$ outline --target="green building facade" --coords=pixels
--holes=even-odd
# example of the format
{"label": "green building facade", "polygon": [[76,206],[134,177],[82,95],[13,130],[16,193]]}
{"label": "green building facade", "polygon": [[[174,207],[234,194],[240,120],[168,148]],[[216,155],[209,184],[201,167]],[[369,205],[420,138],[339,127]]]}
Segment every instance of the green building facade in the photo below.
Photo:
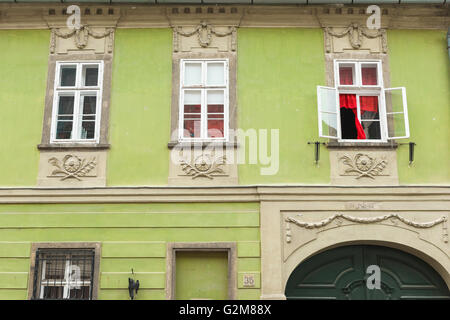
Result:
{"label": "green building facade", "polygon": [[[81,3],[81,27],[71,30],[67,25],[67,3],[0,3],[0,173],[0,299],[78,298],[89,299],[129,299],[129,277],[141,284],[136,299],[276,299],[332,297],[345,299],[450,298],[450,247],[447,228],[450,210],[450,63],[447,50],[448,4],[380,5],[381,28],[368,29],[366,4],[275,5],[234,4],[213,6],[191,4]],[[359,100],[360,124],[380,122],[380,139],[369,129],[365,141],[325,138],[341,128],[332,121],[318,121],[319,115],[336,113],[337,98],[348,93],[378,97],[376,116],[364,119],[363,100]],[[214,141],[214,150],[208,149],[209,136],[193,145],[175,130],[187,122],[198,102],[188,102],[188,94],[201,94],[201,124],[217,123],[223,137]],[[342,257],[363,252],[377,256],[381,269],[381,289],[376,293],[362,290],[364,275],[356,272],[343,280],[336,273],[348,267],[366,271],[366,262],[357,268]],[[340,68],[353,68],[353,80],[362,81],[359,86],[342,88],[336,81],[344,81]],[[225,85],[210,85],[210,68],[224,65]],[[365,72],[368,67],[377,69],[377,86],[364,87]],[[404,88],[406,103],[391,96],[389,88]],[[197,74],[190,69],[202,66],[202,84],[187,85]],[[86,112],[90,96],[96,96],[95,120]],[[58,124],[67,121],[73,126],[70,138],[65,137]],[[77,70],[73,85],[67,85],[64,70]],[[88,86],[88,71],[97,69],[96,85]],[[60,97],[73,97],[75,101],[68,113]],[[320,86],[335,94],[320,102]],[[223,92],[224,102],[209,102],[210,95]],[[336,286],[331,293],[319,290],[316,283]],[[307,271],[325,263],[327,269],[321,274]],[[402,126],[405,139],[394,139]],[[89,121],[95,124],[90,141]],[[345,122],[341,115],[335,119],[343,127]],[[406,293],[404,283],[412,287]]]}

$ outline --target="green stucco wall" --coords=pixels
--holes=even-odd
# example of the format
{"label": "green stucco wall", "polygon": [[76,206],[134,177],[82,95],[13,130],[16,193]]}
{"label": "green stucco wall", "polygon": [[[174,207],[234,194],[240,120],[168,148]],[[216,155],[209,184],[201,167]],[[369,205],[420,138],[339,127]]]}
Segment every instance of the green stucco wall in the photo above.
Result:
{"label": "green stucco wall", "polygon": [[115,36],[115,45],[112,80],[112,91],[110,113],[110,138],[111,148],[108,154],[107,175],[107,185],[167,185],[169,152],[167,144],[170,140],[170,122],[172,63],[172,29],[117,29]]}
{"label": "green stucco wall", "polygon": [[408,167],[409,154],[407,145],[398,147],[398,171],[400,184],[450,184],[450,65],[448,55],[445,31],[405,30],[389,30],[388,34],[391,86],[396,87],[405,86],[407,95],[411,138],[407,140],[401,140],[397,142],[416,142],[414,163]]}
{"label": "green stucco wall", "polygon": [[37,147],[41,139],[46,88],[50,32],[46,30],[0,30],[0,137],[0,186],[34,186],[36,182],[39,159],[39,153]]}
{"label": "green stucco wall", "polygon": [[280,29],[241,28],[238,32],[238,127],[244,129],[279,129],[280,160],[279,171],[274,175],[260,175],[260,165],[245,164],[239,166],[239,184],[272,183],[329,183],[329,157],[326,149],[322,148],[319,166],[314,165],[314,148],[306,142],[318,140],[316,85],[325,85],[325,73],[323,43],[323,33],[321,29],[302,29],[298,28]]}
{"label": "green stucco wall", "polygon": [[26,299],[30,264],[30,250],[32,242],[70,242],[97,241],[102,243],[102,257],[100,263],[99,299],[128,299],[128,278],[133,267],[135,276],[141,283],[137,299],[165,299],[166,242],[198,242],[231,241],[237,243],[238,273],[255,273],[257,277],[257,288],[244,288],[239,284],[238,299],[259,299],[260,253],[259,204],[253,203],[196,203],[160,204],[107,204],[17,205],[4,205],[0,206],[0,267],[0,299]]}

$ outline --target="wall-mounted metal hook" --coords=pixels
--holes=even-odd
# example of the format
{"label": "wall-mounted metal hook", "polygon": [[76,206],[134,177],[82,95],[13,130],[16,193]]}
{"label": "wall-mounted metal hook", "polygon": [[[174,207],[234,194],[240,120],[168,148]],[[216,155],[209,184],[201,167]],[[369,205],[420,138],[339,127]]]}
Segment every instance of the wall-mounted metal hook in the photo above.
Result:
{"label": "wall-mounted metal hook", "polygon": [[321,144],[325,145],[327,143],[319,142],[320,141],[317,141],[313,142],[308,142],[308,144],[314,144],[314,154],[315,164],[317,165],[320,158],[320,146]]}
{"label": "wall-mounted metal hook", "polygon": [[412,142],[408,142],[410,143],[399,143],[399,145],[403,145],[408,144],[409,146],[409,165],[411,165],[414,160],[414,151],[416,143]]}

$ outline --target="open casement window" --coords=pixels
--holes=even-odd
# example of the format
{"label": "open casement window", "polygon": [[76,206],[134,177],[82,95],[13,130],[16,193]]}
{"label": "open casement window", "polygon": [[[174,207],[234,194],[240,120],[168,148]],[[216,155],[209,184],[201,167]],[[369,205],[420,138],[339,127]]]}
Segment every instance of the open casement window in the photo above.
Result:
{"label": "open casement window", "polygon": [[193,60],[181,60],[181,76],[179,126],[179,141],[227,141],[228,135],[228,60]]}
{"label": "open casement window", "polygon": [[98,142],[99,138],[100,110],[101,112],[102,92],[103,66],[102,60],[95,62],[58,62],[56,66],[56,72],[54,90],[51,137],[51,142]]}
{"label": "open casement window", "polygon": [[93,282],[94,274],[94,264],[95,254],[94,249],[39,249],[36,254],[36,266],[34,272],[34,288],[33,299],[82,299],[87,300],[92,299]]}
{"label": "open casement window", "polygon": [[403,86],[398,88],[390,88],[384,89],[385,101],[389,111],[386,112],[387,122],[386,120],[387,125],[388,139],[394,139],[409,138],[410,133],[409,130],[408,112],[407,107],[406,90]]}
{"label": "open casement window", "polygon": [[409,132],[405,88],[383,89],[381,61],[369,61],[335,60],[335,88],[317,86],[318,98],[319,136],[338,140],[342,142],[385,142],[389,139],[409,138]]}
{"label": "open casement window", "polygon": [[317,86],[318,105],[319,125],[319,136],[326,138],[339,138],[339,120],[338,99],[337,90],[336,88]]}

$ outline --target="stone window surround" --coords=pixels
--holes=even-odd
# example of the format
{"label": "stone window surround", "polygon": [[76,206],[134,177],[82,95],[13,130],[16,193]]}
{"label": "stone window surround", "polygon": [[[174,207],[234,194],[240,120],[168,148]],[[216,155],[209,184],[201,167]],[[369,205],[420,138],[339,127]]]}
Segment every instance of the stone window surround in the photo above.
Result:
{"label": "stone window surround", "polygon": [[33,297],[34,283],[34,275],[36,259],[36,254],[38,249],[95,249],[94,258],[94,275],[92,283],[93,283],[91,300],[95,300],[98,298],[99,278],[100,270],[101,248],[101,242],[47,242],[41,243],[37,242],[31,244],[31,250],[30,267],[28,285],[28,300],[31,300]]}
{"label": "stone window surround", "polygon": [[174,300],[176,291],[175,284],[176,286],[176,253],[180,251],[199,252],[227,252],[228,256],[228,300],[235,300],[237,297],[237,246],[235,242],[197,242],[193,243],[183,242],[172,242],[167,244],[166,265],[167,263],[166,278],[166,300]]}
{"label": "stone window surround", "polygon": [[[41,144],[38,145],[38,149],[44,150],[65,149],[109,149],[108,138],[108,132],[109,114],[111,91],[112,61],[112,55],[108,54],[71,54],[69,55],[51,55],[49,59],[46,96],[45,101],[45,105],[43,121],[43,126]],[[56,62],[73,61],[78,61],[82,62],[90,60],[101,60],[104,62],[103,77],[103,89],[101,109],[100,130],[99,143],[73,143],[69,142],[65,143],[50,143],[50,139],[52,120],[53,105],[54,85],[56,74]]]}
{"label": "stone window surround", "polygon": [[[177,132],[179,125],[179,110],[180,80],[180,61],[183,59],[228,59],[229,75],[228,73],[229,99],[228,103],[229,107],[228,113],[229,125],[229,130],[230,134],[228,142],[207,141],[199,142],[182,142],[183,145],[208,145],[212,143],[220,145],[230,145],[230,144],[236,147],[235,137],[231,134],[237,127],[237,104],[236,93],[237,87],[236,83],[237,75],[237,62],[236,53],[216,52],[181,52],[179,53],[173,53],[172,64],[172,91],[171,114],[171,139],[178,138],[178,135],[175,136],[174,132]],[[181,143],[177,140],[171,140],[168,144],[168,148],[173,148]]]}
{"label": "stone window surround", "polygon": [[[381,60],[382,66],[383,81],[384,87],[382,88],[389,88],[390,86],[389,60],[387,54],[379,54],[360,52],[346,52],[344,53],[329,53],[325,55],[326,81],[326,85],[330,87],[335,87],[334,60],[344,59],[361,60]],[[386,142],[340,142],[336,139],[329,139],[326,144],[327,148],[372,147],[383,149],[395,149],[398,147],[398,143],[393,140],[389,140]],[[388,105],[386,107],[390,109]]]}

